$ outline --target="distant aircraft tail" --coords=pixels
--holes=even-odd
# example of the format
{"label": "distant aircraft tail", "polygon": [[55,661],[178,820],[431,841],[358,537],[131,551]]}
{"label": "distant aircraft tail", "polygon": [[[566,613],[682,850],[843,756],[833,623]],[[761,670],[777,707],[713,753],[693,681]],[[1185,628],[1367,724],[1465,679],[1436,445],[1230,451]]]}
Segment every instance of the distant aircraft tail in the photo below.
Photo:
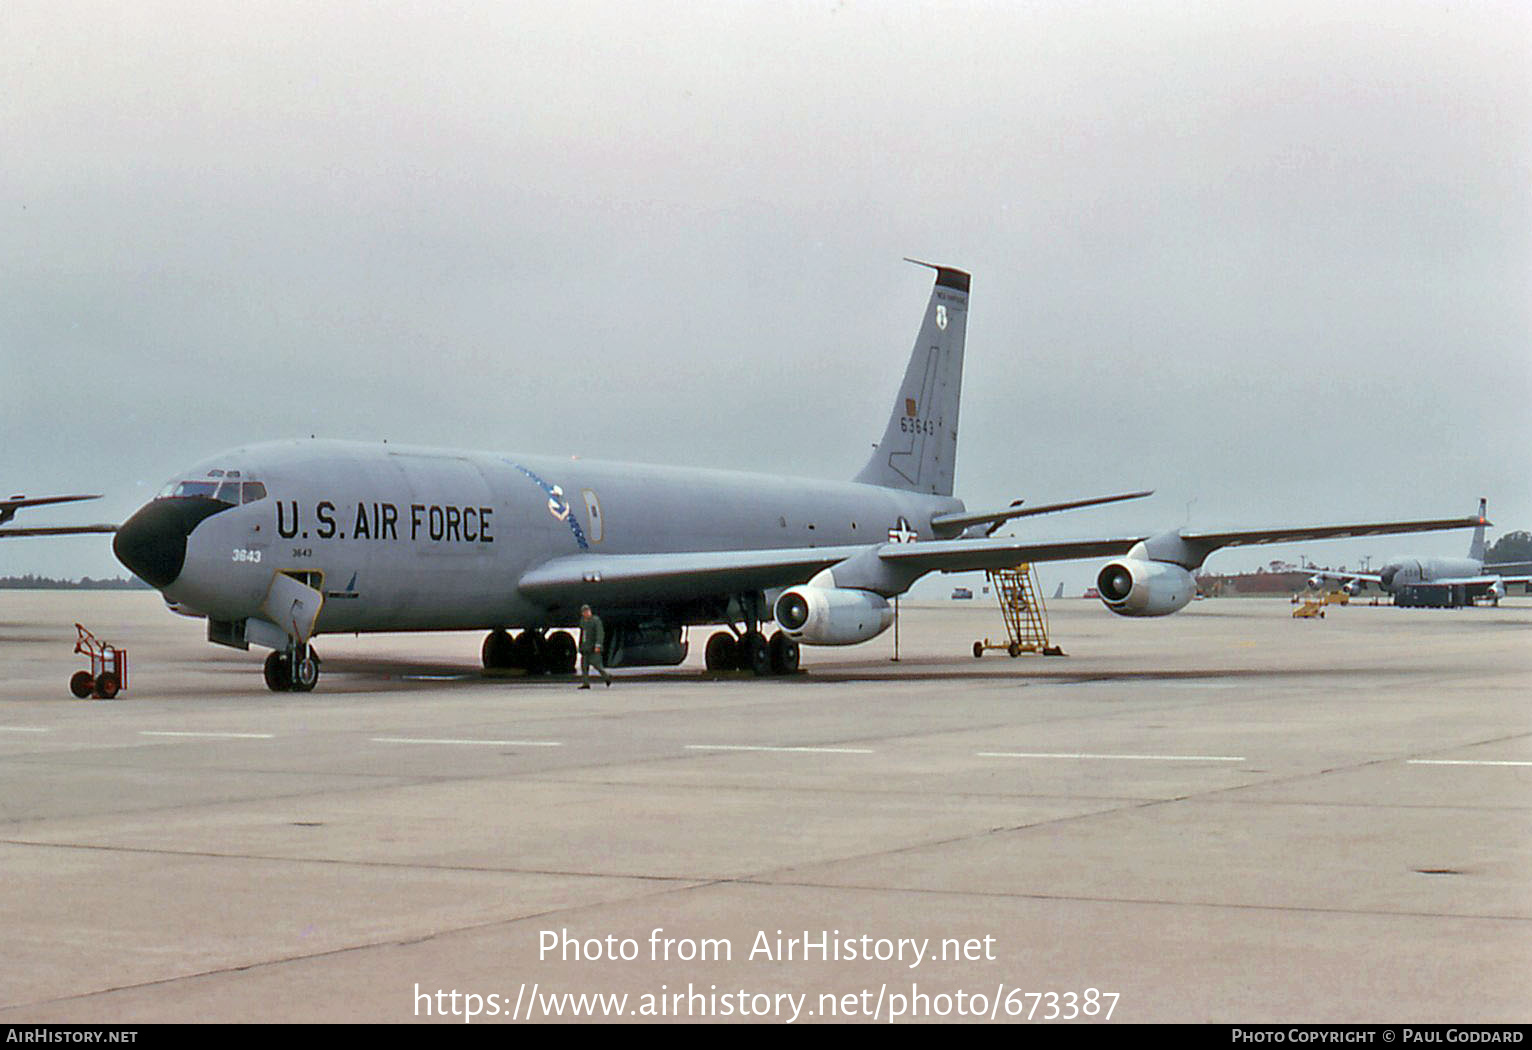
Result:
{"label": "distant aircraft tail", "polygon": [[1486,555],[1485,528],[1487,509],[1487,498],[1480,497],[1478,514],[1479,522],[1474,531],[1469,552],[1469,557],[1482,563]]}
{"label": "distant aircraft tail", "polygon": [[864,468],[853,478],[857,482],[949,497],[953,491],[970,273],[921,262],[938,273],[925,315],[883,436]]}

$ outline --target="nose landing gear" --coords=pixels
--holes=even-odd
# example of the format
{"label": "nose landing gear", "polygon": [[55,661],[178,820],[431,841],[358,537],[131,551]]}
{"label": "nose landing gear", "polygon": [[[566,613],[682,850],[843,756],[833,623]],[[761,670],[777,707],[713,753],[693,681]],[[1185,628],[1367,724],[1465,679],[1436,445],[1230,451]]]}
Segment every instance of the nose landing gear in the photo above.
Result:
{"label": "nose landing gear", "polygon": [[306,644],[302,646],[290,645],[287,650],[274,650],[268,656],[264,665],[264,678],[269,689],[275,692],[308,692],[314,689],[319,677],[319,657],[312,647]]}
{"label": "nose landing gear", "polygon": [[324,602],[321,571],[281,570],[275,573],[261,608],[263,619],[250,621],[245,630],[262,623],[263,644],[273,644],[273,651],[267,658],[263,669],[266,685],[274,692],[307,692],[313,690],[319,678],[319,658],[307,641],[315,634],[318,617]]}

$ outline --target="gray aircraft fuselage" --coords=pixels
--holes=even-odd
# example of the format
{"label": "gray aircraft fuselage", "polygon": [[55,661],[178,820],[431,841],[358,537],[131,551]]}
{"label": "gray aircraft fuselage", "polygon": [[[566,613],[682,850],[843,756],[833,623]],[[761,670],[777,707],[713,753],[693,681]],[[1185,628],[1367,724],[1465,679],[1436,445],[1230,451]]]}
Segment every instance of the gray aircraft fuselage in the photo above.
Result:
{"label": "gray aircraft fuselage", "polygon": [[[523,597],[516,584],[526,571],[561,556],[585,553],[614,555],[846,546],[887,542],[891,530],[932,538],[931,516],[964,508],[961,500],[861,484],[576,459],[311,440],[254,445],[211,458],[179,476],[184,485],[260,484],[264,497],[214,510],[191,529],[178,567],[172,550],[156,584],[177,607],[229,622],[257,615],[274,572],[321,574],[324,600],[315,633],[570,626],[578,621],[578,608],[554,607]],[[663,606],[664,618],[675,623],[719,622],[722,595],[699,594],[687,602]],[[634,619],[663,611],[660,602],[653,609],[625,609]]]}
{"label": "gray aircraft fuselage", "polygon": [[1387,592],[1392,593],[1408,585],[1437,581],[1480,576],[1484,571],[1483,562],[1477,559],[1465,558],[1445,558],[1421,559],[1404,556],[1389,558],[1380,572],[1381,586]]}

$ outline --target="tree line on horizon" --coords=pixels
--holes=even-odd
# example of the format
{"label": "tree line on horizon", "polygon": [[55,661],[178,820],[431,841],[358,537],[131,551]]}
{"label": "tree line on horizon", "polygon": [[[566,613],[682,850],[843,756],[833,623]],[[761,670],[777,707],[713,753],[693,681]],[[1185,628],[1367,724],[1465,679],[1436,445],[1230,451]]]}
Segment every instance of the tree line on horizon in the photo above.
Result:
{"label": "tree line on horizon", "polygon": [[149,585],[136,577],[118,577],[97,579],[86,576],[76,580],[61,579],[28,574],[20,576],[10,576],[0,577],[0,589],[51,590],[69,589],[88,590],[129,590],[152,589]]}

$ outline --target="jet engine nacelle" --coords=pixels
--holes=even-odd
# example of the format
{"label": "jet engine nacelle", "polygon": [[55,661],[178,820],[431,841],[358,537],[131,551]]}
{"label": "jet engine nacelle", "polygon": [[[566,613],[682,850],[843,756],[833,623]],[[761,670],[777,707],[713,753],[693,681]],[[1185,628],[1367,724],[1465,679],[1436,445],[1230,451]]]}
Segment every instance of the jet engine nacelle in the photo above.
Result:
{"label": "jet engine nacelle", "polygon": [[1107,564],[1098,574],[1097,589],[1104,604],[1113,612],[1125,616],[1143,617],[1168,615],[1186,606],[1195,595],[1195,582],[1191,574],[1180,566],[1162,562],[1126,558]]}
{"label": "jet engine nacelle", "polygon": [[889,602],[878,594],[858,589],[821,587],[810,584],[787,589],[779,596],[774,607],[774,618],[782,631],[795,641],[813,645],[851,645],[873,639],[892,624],[893,612]]}

